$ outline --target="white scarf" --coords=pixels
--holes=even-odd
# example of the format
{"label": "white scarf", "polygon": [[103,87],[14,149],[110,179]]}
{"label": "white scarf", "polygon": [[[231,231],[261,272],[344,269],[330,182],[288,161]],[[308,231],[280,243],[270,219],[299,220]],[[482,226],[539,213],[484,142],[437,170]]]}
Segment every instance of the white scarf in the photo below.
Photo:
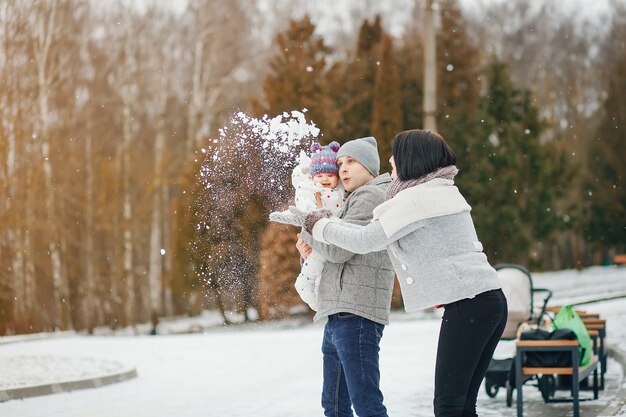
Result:
{"label": "white scarf", "polygon": [[401,229],[419,220],[449,215],[472,210],[455,185],[453,180],[437,178],[430,181],[400,191],[394,197],[375,208],[373,212],[373,220],[379,220],[387,237],[391,236]]}

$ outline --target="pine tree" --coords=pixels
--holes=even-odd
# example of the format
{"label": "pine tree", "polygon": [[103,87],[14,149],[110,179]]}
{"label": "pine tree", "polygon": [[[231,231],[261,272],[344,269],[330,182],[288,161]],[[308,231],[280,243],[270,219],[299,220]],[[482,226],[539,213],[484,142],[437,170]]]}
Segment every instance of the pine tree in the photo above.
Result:
{"label": "pine tree", "polygon": [[373,136],[377,139],[378,145],[378,150],[381,161],[381,172],[390,172],[390,166],[388,160],[391,155],[391,142],[395,134],[402,130],[402,104],[400,88],[400,81],[396,64],[392,40],[390,36],[385,34],[382,39],[379,46],[379,54],[380,58],[379,65],[377,65],[373,105],[372,126],[371,131]]}
{"label": "pine tree", "polygon": [[545,128],[529,91],[519,89],[512,83],[505,65],[495,59],[489,70],[489,83],[486,96],[482,98],[481,108],[483,127],[479,140],[470,143],[471,164],[463,178],[468,200],[473,207],[473,216],[486,252],[492,261],[513,261],[535,266],[541,261],[542,249],[562,224],[554,205],[563,195],[567,187],[569,169],[564,159],[550,143],[542,144],[540,140],[541,133]]}
{"label": "pine tree", "polygon": [[602,107],[603,118],[598,133],[593,139],[590,145],[589,163],[586,193],[587,204],[586,239],[593,244],[606,261],[610,252],[623,253],[626,249],[626,134],[624,130],[626,125],[626,59],[626,7],[618,7],[614,16],[612,29],[607,38],[608,45],[602,61],[604,67],[608,68],[605,89],[607,95]]}
{"label": "pine tree", "polygon": [[371,24],[367,18],[362,24],[359,31],[357,45],[357,60],[364,61],[372,61],[372,52],[375,47],[381,40],[384,34],[380,15],[377,15]]}
{"label": "pine tree", "polygon": [[295,280],[300,271],[299,254],[295,247],[297,228],[270,222],[262,237],[262,250],[260,256],[260,264],[258,298],[259,313],[261,319],[269,319],[280,318],[288,316],[293,306],[304,305],[294,286]]}
{"label": "pine tree", "polygon": [[[528,91],[518,89],[511,81],[506,67],[496,61],[489,69],[488,92],[486,97],[480,98],[481,81],[485,75],[481,67],[481,52],[467,34],[467,25],[456,0],[442,0],[439,4],[441,12],[441,29],[438,34],[438,101],[439,105],[438,122],[439,130],[456,152],[460,174],[457,182],[472,205],[479,235],[492,259],[509,261],[515,258],[525,263],[531,251],[539,254],[561,223],[555,216],[559,209],[555,203],[563,195],[564,185],[557,182],[566,174],[564,154],[551,143],[540,144],[539,138],[546,126],[540,119],[533,99]],[[558,181],[551,187],[546,185],[551,180]]]}
{"label": "pine tree", "polygon": [[438,99],[439,107],[437,121],[438,130],[449,142],[456,152],[461,165],[459,169],[469,168],[464,164],[472,158],[467,158],[468,142],[478,134],[480,127],[479,103],[480,93],[481,53],[469,38],[466,28],[467,24],[461,12],[456,0],[443,0],[438,3],[440,8],[441,28],[437,35],[438,55],[438,72],[437,76],[438,84]]}
{"label": "pine tree", "polygon": [[374,94],[377,65],[379,61],[379,50],[378,46],[384,34],[380,17],[378,15],[371,24],[367,19],[362,24],[359,31],[356,52],[354,58],[348,62],[335,64],[329,73],[330,97],[335,104],[336,112],[331,133],[333,138],[341,143],[351,139],[372,135],[372,123],[374,99]]}
{"label": "pine tree", "polygon": [[423,50],[418,27],[412,27],[406,33],[398,50],[397,60],[400,78],[401,90],[402,112],[402,130],[414,129],[423,127]]}
{"label": "pine tree", "polygon": [[327,114],[332,112],[332,102],[327,92],[329,88],[326,84],[327,58],[331,50],[325,44],[323,38],[315,34],[315,27],[308,16],[304,16],[301,20],[290,20],[288,29],[276,36],[277,54],[270,60],[270,74],[266,76],[263,85],[264,98],[260,99],[253,99],[252,103],[254,111],[257,115],[267,114],[273,116],[292,110],[308,109],[309,118],[324,132]]}

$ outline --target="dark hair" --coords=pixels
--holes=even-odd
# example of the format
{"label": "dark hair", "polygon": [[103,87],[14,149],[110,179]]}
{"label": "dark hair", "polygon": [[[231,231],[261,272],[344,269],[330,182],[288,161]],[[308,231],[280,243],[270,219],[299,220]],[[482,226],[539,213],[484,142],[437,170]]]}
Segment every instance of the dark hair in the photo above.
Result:
{"label": "dark hair", "polygon": [[440,168],[456,164],[456,156],[454,152],[445,141],[442,136],[437,133],[426,130],[415,129],[401,132],[394,137],[392,144],[392,152],[398,178],[403,181],[412,179],[416,179],[435,171]]}

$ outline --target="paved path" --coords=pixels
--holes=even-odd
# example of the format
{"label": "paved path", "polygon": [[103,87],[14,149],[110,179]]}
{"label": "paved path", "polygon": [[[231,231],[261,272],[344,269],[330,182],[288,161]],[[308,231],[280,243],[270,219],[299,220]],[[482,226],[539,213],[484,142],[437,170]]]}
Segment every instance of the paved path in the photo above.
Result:
{"label": "paved path", "polygon": [[135,378],[137,374],[135,367],[127,366],[115,361],[91,358],[85,358],[65,357],[49,355],[36,356],[30,355],[20,355],[8,357],[0,357],[0,402],[26,398],[90,388],[95,388]]}

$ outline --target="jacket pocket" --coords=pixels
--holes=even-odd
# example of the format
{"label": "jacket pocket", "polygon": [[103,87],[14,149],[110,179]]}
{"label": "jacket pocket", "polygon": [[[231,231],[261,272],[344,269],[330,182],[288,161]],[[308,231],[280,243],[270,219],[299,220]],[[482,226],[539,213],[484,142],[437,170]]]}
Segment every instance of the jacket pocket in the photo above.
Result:
{"label": "jacket pocket", "polygon": [[345,268],[345,264],[342,264],[338,275],[337,285],[337,289],[338,291],[342,291],[343,285],[343,279]]}

